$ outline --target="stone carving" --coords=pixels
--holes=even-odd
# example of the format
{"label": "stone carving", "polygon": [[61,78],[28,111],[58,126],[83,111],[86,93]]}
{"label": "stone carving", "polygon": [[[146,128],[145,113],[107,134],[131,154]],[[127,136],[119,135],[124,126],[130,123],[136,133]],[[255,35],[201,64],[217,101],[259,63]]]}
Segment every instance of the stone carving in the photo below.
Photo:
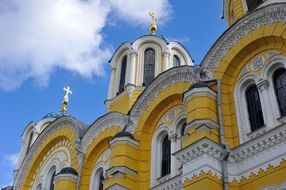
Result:
{"label": "stone carving", "polygon": [[[191,66],[181,66],[183,67],[179,67],[171,69],[156,78],[151,85],[147,87],[140,97],[136,102],[131,110],[130,115],[130,120],[134,122],[132,123],[137,123],[137,122],[144,112],[148,107],[152,100],[156,98],[159,94],[161,92],[168,87],[173,85],[177,83],[187,82],[194,83],[198,81],[199,80],[196,74]],[[136,125],[129,125],[126,130],[129,132],[134,133]]]}
{"label": "stone carving", "polygon": [[176,115],[176,110],[174,109],[172,110],[170,110],[167,115],[166,118],[168,123],[169,122],[170,122],[174,120]]}
{"label": "stone carving", "polygon": [[269,51],[271,52],[267,52],[268,59],[269,58],[274,57],[275,56],[279,54],[280,53],[273,51]]}
{"label": "stone carving", "polygon": [[279,22],[284,24],[286,21],[286,5],[283,3],[277,3],[277,4],[267,7],[261,9],[252,13],[238,21],[235,25],[222,36],[218,40],[215,44],[210,50],[201,63],[203,76],[206,78],[212,78],[213,72],[218,66],[223,57],[225,56],[231,47],[235,45],[242,37],[248,35],[252,31],[259,28],[272,23]]}
{"label": "stone carving", "polygon": [[279,186],[270,186],[260,189],[263,190],[286,190],[286,181],[285,183]]}
{"label": "stone carving", "polygon": [[255,58],[251,64],[251,67],[252,71],[256,71],[260,70],[263,66],[265,62],[265,58],[261,56],[259,56]]}
{"label": "stone carving", "polygon": [[114,126],[118,126],[122,128],[123,129],[128,123],[128,116],[124,114],[117,112],[112,112],[105,115],[94,122],[88,129],[85,133],[83,138],[82,141],[83,151],[85,152],[86,149],[92,142],[101,132],[107,128]]}

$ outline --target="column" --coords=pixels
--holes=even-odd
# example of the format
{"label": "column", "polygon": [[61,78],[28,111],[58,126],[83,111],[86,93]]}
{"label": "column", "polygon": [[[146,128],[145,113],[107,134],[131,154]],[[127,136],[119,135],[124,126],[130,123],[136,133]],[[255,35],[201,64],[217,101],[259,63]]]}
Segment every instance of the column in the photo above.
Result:
{"label": "column", "polygon": [[177,142],[177,135],[174,131],[169,137],[170,141],[171,141],[171,178],[177,175],[177,161],[175,157],[175,156],[172,155],[172,154],[176,152],[177,148],[176,150],[177,145],[176,140]]}
{"label": "column", "polygon": [[163,58],[164,56],[163,61],[163,71],[165,71],[170,68],[169,63],[169,59],[170,55],[169,50],[165,50],[163,53]]}
{"label": "column", "polygon": [[257,86],[260,92],[261,103],[263,115],[266,127],[266,129],[270,129],[275,126],[275,119],[273,107],[269,93],[268,86],[269,88],[269,83],[267,80],[263,80],[257,84]]}
{"label": "column", "polygon": [[135,69],[136,63],[136,56],[137,54],[135,50],[133,49],[132,49],[129,55],[130,57],[130,62],[128,72],[128,84],[134,84],[135,86],[135,79],[136,73]]}
{"label": "column", "polygon": [[112,99],[114,94],[114,93],[113,90],[114,92],[113,86],[114,88],[114,82],[115,78],[116,68],[112,68],[110,79],[109,87],[108,92],[108,100]]}

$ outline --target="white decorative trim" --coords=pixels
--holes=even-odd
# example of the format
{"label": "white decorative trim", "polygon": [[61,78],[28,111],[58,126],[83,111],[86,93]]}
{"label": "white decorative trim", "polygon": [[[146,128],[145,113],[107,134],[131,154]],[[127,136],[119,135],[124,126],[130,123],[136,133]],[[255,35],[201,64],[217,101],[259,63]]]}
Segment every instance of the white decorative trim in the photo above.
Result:
{"label": "white decorative trim", "polygon": [[116,173],[121,173],[124,177],[127,174],[129,174],[133,176],[137,176],[137,172],[133,170],[128,167],[124,166],[113,166],[109,168],[108,168],[106,172],[107,176],[112,176],[118,174]]}
{"label": "white decorative trim", "polygon": [[153,190],[179,190],[183,189],[183,187],[181,175],[178,175],[174,177],[156,186],[150,189]]}
{"label": "white decorative trim", "polygon": [[99,134],[108,128],[115,126],[118,126],[123,129],[128,123],[128,116],[124,114],[117,112],[111,112],[103,116],[94,122],[88,129],[85,133],[82,139],[82,143],[83,151],[85,152],[86,149],[93,141]]}
{"label": "white decorative trim", "polygon": [[283,183],[285,184],[277,185],[273,185],[262,188],[261,190],[285,190],[286,188],[286,182]]}
{"label": "white decorative trim", "polygon": [[117,138],[113,138],[110,142],[109,140],[109,144],[110,148],[112,148],[117,145],[120,144],[126,144],[130,145],[135,148],[137,148],[139,146],[139,142],[132,139],[128,137],[115,137]]}
{"label": "white decorative trim", "polygon": [[150,179],[150,183],[151,187],[153,187],[159,184],[159,182],[158,180],[161,176],[161,162],[162,144],[163,138],[166,135],[170,136],[171,132],[171,128],[166,126],[162,126],[158,128],[153,135],[152,139],[151,150],[151,160]]}
{"label": "white decorative trim", "polygon": [[115,184],[111,186],[106,189],[107,190],[129,190],[129,189],[118,184]]}
{"label": "white decorative trim", "polygon": [[251,62],[250,67],[251,65],[251,70],[255,72],[258,71],[264,66],[265,62],[265,58],[262,56],[258,56]]}
{"label": "white decorative trim", "polygon": [[50,184],[47,184],[50,182],[47,179],[52,177],[50,172],[51,168],[55,168],[56,172],[56,173],[60,172],[62,168],[69,167],[70,167],[71,163],[71,154],[69,148],[70,150],[71,145],[66,139],[65,141],[61,141],[55,145],[55,146],[50,149],[42,160],[35,172],[35,174],[33,178],[33,185],[32,189],[36,189],[37,185],[41,183],[43,188],[44,187],[48,188]]}
{"label": "white decorative trim", "polygon": [[[231,151],[231,157],[228,166],[229,173],[229,177],[230,181],[236,180],[240,181],[241,178],[246,177],[246,178],[253,174],[257,174],[261,169],[266,170],[270,165],[275,167],[279,165],[282,160],[286,158],[286,150],[282,148],[286,146],[286,131],[285,126],[280,127],[280,133],[276,128],[274,132],[270,132],[274,134],[270,135],[266,139],[267,133],[264,136],[245,144]],[[174,154],[179,161],[183,164],[183,181],[186,179],[192,179],[193,176],[197,176],[202,172],[211,172],[215,176],[221,177],[221,162],[224,154],[222,147],[207,139],[203,139],[179,151]],[[257,141],[254,144],[253,141]],[[283,141],[285,143],[280,143]],[[262,145],[265,143],[264,147]]]}
{"label": "white decorative trim", "polygon": [[[241,79],[239,81],[235,89],[234,94],[235,105],[238,128],[240,143],[243,143],[249,140],[250,140],[250,136],[247,134],[251,134],[251,128],[248,115],[247,103],[245,93],[247,89],[249,86],[255,84],[256,86],[256,81],[260,80],[256,77],[257,76],[251,74],[247,74]],[[262,102],[261,93],[259,92],[260,98],[261,104]]]}
{"label": "white decorative trim", "polygon": [[201,64],[202,68],[202,71],[205,76],[202,78],[212,78],[214,72],[223,58],[233,46],[235,46],[239,40],[243,37],[247,35],[254,30],[273,23],[280,23],[284,24],[286,21],[286,7],[285,3],[278,3],[270,6],[267,6],[253,12],[239,20],[227,31],[220,37],[204,58]]}
{"label": "white decorative trim", "polygon": [[286,125],[281,125],[264,134],[238,147],[232,151],[230,156],[229,171],[229,177],[230,181],[235,180],[239,181],[243,178],[247,178],[253,174],[257,174],[263,170],[265,171],[271,166],[275,167],[280,165],[281,161],[286,159]]}
{"label": "white decorative trim", "polygon": [[180,162],[183,166],[182,181],[183,182],[187,179],[191,180],[194,176],[198,176],[200,173],[204,172],[206,173],[211,172],[213,176],[217,176],[220,178],[222,174],[222,162],[224,154],[224,149],[220,146],[207,138],[204,138],[199,141],[196,142],[191,145],[180,150],[173,154]]}
{"label": "white decorative trim", "polygon": [[[168,44],[168,49],[170,49],[171,56],[170,57],[170,58],[174,58],[173,57],[175,54],[178,55],[182,64],[180,65],[188,65],[192,66],[193,65],[193,61],[191,56],[187,49],[181,44],[179,42],[173,41]],[[168,68],[172,68],[174,66],[170,64],[169,63],[170,67]],[[173,63],[173,59],[171,62]]]}
{"label": "white decorative trim", "polygon": [[202,126],[206,126],[210,129],[217,129],[219,128],[218,124],[213,121],[209,119],[198,119],[194,120],[188,124],[186,125],[186,129],[184,130],[188,131],[190,128],[195,127],[196,127],[196,130],[200,128]]}
{"label": "white decorative trim", "polygon": [[[228,176],[230,182],[235,180],[239,182],[241,180],[249,177],[254,174],[255,175],[262,171],[266,171],[270,167],[276,167],[280,165],[282,161],[286,159],[286,124],[279,126],[256,138],[243,144],[238,147],[231,150],[229,159],[228,160]],[[204,138],[184,148],[173,154],[183,165],[183,170],[182,177],[183,181],[186,179],[191,179],[203,172],[207,173],[210,172],[214,176],[221,178],[222,174],[222,162],[224,155],[224,150],[221,146],[206,138]]]}
{"label": "white decorative trim", "polygon": [[138,52],[138,61],[136,75],[136,80],[135,84],[138,86],[142,86],[142,85],[144,81],[144,67],[145,51],[150,48],[151,50],[152,48],[155,52],[154,78],[159,74],[162,72],[161,67],[162,59],[161,61],[162,47],[155,43],[149,42],[147,43],[145,43],[139,47]]}
{"label": "white decorative trim", "polygon": [[200,87],[198,88],[194,88],[190,90],[185,93],[184,94],[184,98],[183,102],[185,103],[189,101],[192,97],[197,95],[200,96],[204,94],[205,94],[215,99],[216,97],[216,92],[211,89],[207,87]]}

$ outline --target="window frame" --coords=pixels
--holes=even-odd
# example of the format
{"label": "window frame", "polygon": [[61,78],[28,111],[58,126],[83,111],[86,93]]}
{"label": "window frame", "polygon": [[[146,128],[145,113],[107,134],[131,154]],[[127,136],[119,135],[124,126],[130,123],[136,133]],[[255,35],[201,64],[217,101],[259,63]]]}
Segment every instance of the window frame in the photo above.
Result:
{"label": "window frame", "polygon": [[[281,72],[281,75],[284,75],[282,74],[286,75],[286,69],[284,68],[280,68],[276,69],[273,73],[272,78],[273,86],[275,94],[276,100],[278,106],[280,117],[284,117],[286,116],[286,110],[284,110],[285,113],[282,113],[282,109],[280,100],[278,94],[278,90],[276,86],[276,80],[275,80],[277,76],[275,75],[279,75],[277,73]],[[284,105],[285,106],[286,108],[286,105]]]}
{"label": "window frame", "polygon": [[[127,67],[128,57],[127,55],[123,55],[121,59],[120,67],[119,78],[118,92],[119,94],[123,92],[125,88],[126,80]],[[125,64],[125,66],[123,69],[123,64]],[[124,73],[123,71],[124,68]]]}
{"label": "window frame", "polygon": [[[256,84],[251,84],[246,88],[244,96],[245,95],[246,96],[245,98],[247,106],[248,120],[250,125],[251,131],[252,132],[254,132],[260,129],[264,126],[265,126],[264,118],[262,108],[262,104],[261,99],[260,97],[258,88]],[[256,92],[258,96],[258,100],[256,100],[255,107],[253,109],[253,99],[251,100],[248,98],[253,98],[253,92],[252,92],[250,92],[254,90],[255,94]],[[256,124],[260,126],[256,126],[253,123],[256,121],[254,120],[260,120],[259,123]],[[257,114],[258,115],[262,116],[262,118],[257,118]],[[257,109],[257,105],[258,106],[260,110],[255,110]],[[252,95],[252,97],[248,97],[248,95]],[[256,104],[257,102],[258,101],[259,101],[259,105]],[[258,111],[261,111],[261,113],[256,113]],[[255,113],[251,113],[254,112],[256,112]],[[252,107],[251,105],[252,104]],[[254,110],[251,110],[252,109]],[[253,116],[255,117],[252,117]],[[260,125],[259,124],[260,122]]]}
{"label": "window frame", "polygon": [[[144,50],[144,56],[143,73],[143,81],[142,86],[149,86],[151,84],[155,77],[155,73],[156,57],[156,50],[154,48],[150,47]],[[152,64],[149,64],[153,61],[149,61],[151,62],[147,64],[146,57],[147,57],[146,52],[148,51],[152,51],[154,53],[152,58],[154,59]],[[152,67],[152,73],[148,73],[148,75],[146,74],[147,68],[148,70],[147,66]],[[150,82],[148,77],[153,74],[152,79],[150,79]],[[148,82],[147,80],[148,78]]]}

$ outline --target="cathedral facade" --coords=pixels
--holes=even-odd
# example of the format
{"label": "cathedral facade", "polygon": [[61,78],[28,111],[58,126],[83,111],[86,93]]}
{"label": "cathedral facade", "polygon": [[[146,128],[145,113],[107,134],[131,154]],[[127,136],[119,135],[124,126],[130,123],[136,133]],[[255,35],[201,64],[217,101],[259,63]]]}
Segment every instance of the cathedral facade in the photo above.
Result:
{"label": "cathedral facade", "polygon": [[187,49],[181,43],[170,41],[165,37],[156,35],[156,18],[152,13],[153,21],[150,27],[151,34],[140,37],[131,43],[123,43],[115,52],[110,60],[111,72],[108,96],[105,102],[108,112],[88,126],[67,114],[65,108],[68,102],[69,88],[63,102],[64,106],[62,111],[48,114],[39,121],[29,123],[22,135],[22,147],[18,165],[15,169],[15,181],[12,189],[20,190],[148,190],[186,189],[195,190],[286,190],[286,0],[224,0],[224,18],[229,26],[207,53],[201,63],[195,66]]}

